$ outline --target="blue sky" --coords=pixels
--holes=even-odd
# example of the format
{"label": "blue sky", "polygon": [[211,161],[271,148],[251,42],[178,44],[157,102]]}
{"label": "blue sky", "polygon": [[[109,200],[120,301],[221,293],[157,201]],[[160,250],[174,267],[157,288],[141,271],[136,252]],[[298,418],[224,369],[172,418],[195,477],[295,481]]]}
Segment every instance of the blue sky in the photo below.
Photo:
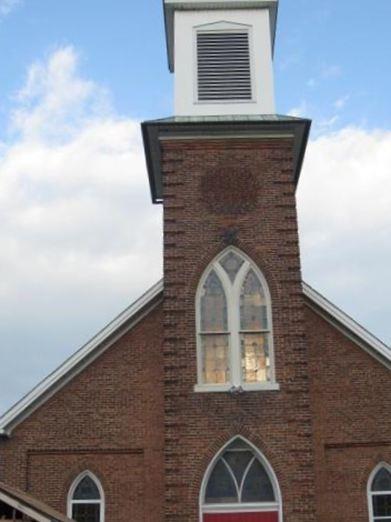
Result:
{"label": "blue sky", "polygon": [[[38,58],[42,58],[59,46],[72,45],[81,53],[84,74],[109,89],[119,113],[137,118],[150,118],[172,113],[172,79],[167,72],[161,0],[144,0],[140,2],[125,0],[57,0],[21,0],[0,24],[0,47],[2,55],[0,94],[2,114],[9,109],[9,99],[22,83],[27,67]],[[338,115],[338,126],[350,123],[362,123],[370,127],[385,127],[389,124],[391,81],[390,73],[391,47],[389,24],[391,17],[391,1],[383,0],[376,1],[376,9],[369,10],[367,4],[353,0],[281,0],[275,60],[278,112],[286,113],[294,107],[304,107],[306,113],[319,123],[326,122]]]}
{"label": "blue sky", "polygon": [[[139,125],[139,120],[172,115],[172,80],[167,67],[161,0],[130,1],[126,0],[0,0],[0,274],[0,412],[7,408],[162,276],[161,207],[151,206]],[[304,279],[336,303],[387,343],[391,343],[390,303],[391,213],[391,75],[390,0],[379,0],[371,12],[365,3],[351,0],[281,0],[275,58],[275,76],[278,112],[310,117],[314,124],[297,195]]]}

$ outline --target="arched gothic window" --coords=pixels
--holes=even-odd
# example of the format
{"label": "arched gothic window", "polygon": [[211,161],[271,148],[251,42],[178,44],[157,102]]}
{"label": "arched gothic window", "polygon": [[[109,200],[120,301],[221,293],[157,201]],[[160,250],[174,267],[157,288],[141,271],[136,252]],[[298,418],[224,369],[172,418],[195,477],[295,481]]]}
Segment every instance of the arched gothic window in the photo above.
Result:
{"label": "arched gothic window", "polygon": [[218,256],[210,265],[201,279],[197,293],[197,332],[198,380],[197,391],[211,391],[279,389],[275,381],[270,293],[265,279],[255,264],[236,248],[230,248]]}
{"label": "arched gothic window", "polygon": [[87,471],[77,477],[70,489],[68,497],[68,516],[77,522],[104,522],[104,495],[102,487],[99,480],[91,473]]}
{"label": "arched gothic window", "polygon": [[201,504],[202,522],[227,522],[240,520],[242,522],[281,522],[281,498],[277,480],[270,466],[264,457],[251,445],[239,436],[226,446],[217,456],[207,470],[201,490]]}
{"label": "arched gothic window", "polygon": [[372,473],[369,480],[368,485],[369,508],[370,518],[370,522],[391,522],[391,466],[387,464],[379,464]]}

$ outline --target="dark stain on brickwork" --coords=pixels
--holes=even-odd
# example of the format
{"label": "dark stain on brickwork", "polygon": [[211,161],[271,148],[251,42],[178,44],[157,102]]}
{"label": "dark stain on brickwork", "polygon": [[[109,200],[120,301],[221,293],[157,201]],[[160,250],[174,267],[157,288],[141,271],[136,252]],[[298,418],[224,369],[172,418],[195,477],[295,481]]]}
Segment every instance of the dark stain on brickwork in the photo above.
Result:
{"label": "dark stain on brickwork", "polygon": [[227,214],[231,215],[244,213],[254,209],[257,203],[258,196],[259,184],[256,173],[253,168],[243,165],[236,153],[236,157],[229,155],[217,165],[208,169],[201,179],[201,196],[210,211],[215,214]]}

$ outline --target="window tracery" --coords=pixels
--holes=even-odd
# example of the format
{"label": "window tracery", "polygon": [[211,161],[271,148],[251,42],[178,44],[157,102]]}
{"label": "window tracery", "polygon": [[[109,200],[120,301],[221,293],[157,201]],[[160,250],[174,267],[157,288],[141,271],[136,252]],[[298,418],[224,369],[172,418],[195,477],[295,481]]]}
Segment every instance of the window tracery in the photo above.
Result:
{"label": "window tracery", "polygon": [[83,472],[74,482],[70,490],[68,498],[68,516],[78,522],[104,522],[104,497],[103,490],[99,481],[91,472]]}
{"label": "window tracery", "polygon": [[280,494],[276,478],[266,460],[249,444],[242,437],[237,437],[222,450],[212,464],[205,476],[201,498],[202,522],[209,522],[220,521],[223,513],[230,521],[232,516],[240,514],[242,521],[246,522],[246,516],[249,520],[258,522],[267,521],[278,522],[281,508]]}
{"label": "window tracery", "polygon": [[379,464],[372,473],[369,481],[368,488],[370,519],[371,522],[391,522],[391,467],[387,464]]}
{"label": "window tracery", "polygon": [[198,391],[248,390],[265,388],[272,389],[278,388],[275,382],[274,371],[271,306],[270,295],[266,281],[254,263],[237,249],[231,248],[222,253],[208,268],[201,280],[197,295],[198,365]]}

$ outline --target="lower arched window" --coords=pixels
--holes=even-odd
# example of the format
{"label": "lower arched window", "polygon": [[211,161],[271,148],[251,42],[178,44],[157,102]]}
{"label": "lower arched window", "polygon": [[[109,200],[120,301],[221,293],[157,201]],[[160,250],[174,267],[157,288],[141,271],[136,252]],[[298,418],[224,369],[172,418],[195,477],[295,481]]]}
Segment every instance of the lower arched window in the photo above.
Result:
{"label": "lower arched window", "polygon": [[281,500],[277,480],[270,466],[260,452],[242,438],[238,437],[226,445],[210,465],[204,479],[201,494],[201,504],[202,522],[281,522]]}
{"label": "lower arched window", "polygon": [[88,471],[86,471],[77,477],[70,489],[68,497],[68,516],[77,522],[104,522],[104,495],[102,487],[97,477]]}
{"label": "lower arched window", "polygon": [[387,464],[379,464],[372,473],[369,480],[368,487],[370,522],[391,522],[391,467]]}

